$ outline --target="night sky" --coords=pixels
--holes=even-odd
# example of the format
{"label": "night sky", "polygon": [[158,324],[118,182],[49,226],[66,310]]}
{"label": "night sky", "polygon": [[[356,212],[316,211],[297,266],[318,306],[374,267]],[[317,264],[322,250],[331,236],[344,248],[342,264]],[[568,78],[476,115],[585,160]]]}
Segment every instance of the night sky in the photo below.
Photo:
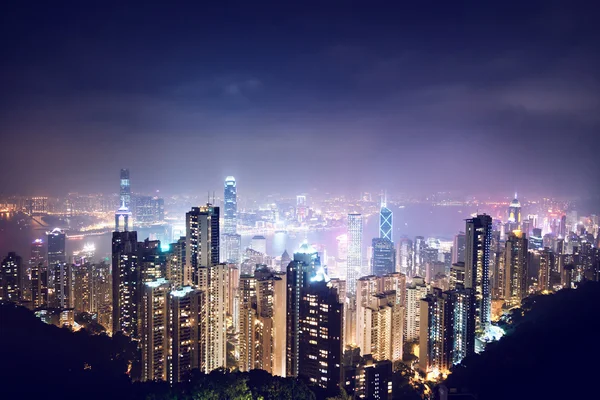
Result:
{"label": "night sky", "polygon": [[468,193],[578,195],[600,190],[600,6],[595,2],[540,1],[474,2],[360,2],[327,0],[322,2],[292,1],[199,2],[125,5],[107,2],[50,2],[12,1],[0,10],[0,130],[2,137],[0,194],[63,194],[67,191],[116,192],[120,167],[131,168],[132,190],[197,193],[220,189],[225,175],[235,175],[242,191],[300,193],[314,188],[352,194],[362,189],[425,193],[440,190],[454,190]]}

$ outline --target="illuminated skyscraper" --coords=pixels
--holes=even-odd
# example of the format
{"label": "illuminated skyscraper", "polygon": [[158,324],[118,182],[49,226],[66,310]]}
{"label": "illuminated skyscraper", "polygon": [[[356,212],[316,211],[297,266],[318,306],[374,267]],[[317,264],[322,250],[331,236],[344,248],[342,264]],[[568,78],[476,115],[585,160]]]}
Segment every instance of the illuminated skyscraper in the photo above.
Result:
{"label": "illuminated skyscraper", "polygon": [[184,286],[170,292],[169,297],[169,313],[170,339],[171,343],[170,354],[169,381],[172,384],[178,382],[183,382],[187,380],[192,370],[200,368],[202,351],[200,339],[201,337],[202,305],[204,301],[204,292],[194,289],[189,286]]}
{"label": "illuminated skyscraper", "polygon": [[362,269],[362,246],[363,226],[362,215],[357,213],[348,214],[348,250],[347,273],[347,288],[349,293],[356,293],[356,280],[360,277]]}
{"label": "illuminated skyscraper", "polygon": [[224,192],[224,234],[237,234],[237,192],[236,181],[233,176],[228,176],[225,181]]}
{"label": "illuminated skyscraper", "polygon": [[47,232],[48,258],[48,274],[49,280],[48,284],[52,294],[49,300],[53,307],[57,307],[66,308],[70,307],[71,293],[70,265],[66,264],[65,232],[55,227],[51,232]]}
{"label": "illuminated skyscraper", "polygon": [[298,376],[305,378],[311,383],[324,389],[329,393],[338,394],[341,382],[342,346],[342,325],[343,304],[339,302],[336,289],[332,288],[324,281],[314,281],[300,291],[299,312],[299,329],[301,333],[299,337],[299,351]]}
{"label": "illuminated skyscraper", "polygon": [[112,243],[112,305],[113,309],[112,328],[113,334],[120,331],[129,336],[136,338],[138,337],[138,310],[140,298],[140,291],[141,280],[140,267],[138,261],[138,251],[137,232],[133,231],[129,232],[113,232]]}
{"label": "illuminated skyscraper", "polygon": [[5,257],[0,267],[0,301],[17,303],[21,301],[21,287],[22,261],[21,257],[17,255],[13,252],[9,252],[6,258]]}
{"label": "illuminated skyscraper", "polygon": [[506,301],[511,304],[519,305],[521,300],[527,296],[528,241],[525,236],[521,231],[515,231],[510,233],[506,241],[505,262],[505,274],[504,278],[505,288],[504,293]]}
{"label": "illuminated skyscraper", "polygon": [[[132,214],[127,206],[122,203],[119,209],[115,213],[115,231],[122,231],[120,232],[128,231],[130,227],[130,222],[133,226]],[[123,221],[121,227],[121,220]]]}
{"label": "illuminated skyscraper", "polygon": [[255,310],[254,306],[256,302],[256,280],[254,276],[248,275],[241,275],[240,279],[239,294],[240,298],[239,313],[239,367],[240,371],[245,372],[254,369],[255,360],[256,356],[255,351]]}
{"label": "illuminated skyscraper", "polygon": [[305,242],[293,256],[295,259],[288,264],[286,271],[287,296],[286,303],[287,312],[286,317],[287,335],[286,344],[286,356],[287,360],[286,371],[287,376],[298,377],[300,357],[299,359],[300,345],[300,302],[303,291],[306,289],[312,280],[318,280],[318,273],[323,273],[319,256],[315,249]]}
{"label": "illuminated skyscraper", "polygon": [[379,231],[379,238],[388,240],[393,243],[393,214],[391,210],[387,206],[386,202],[386,198],[384,196],[381,206],[380,210]]}
{"label": "illuminated skyscraper", "polygon": [[176,243],[172,243],[166,256],[166,278],[176,287],[183,286],[183,273],[185,264],[186,248],[186,237],[181,237]]}
{"label": "illuminated skyscraper", "polygon": [[198,268],[219,264],[219,207],[214,207],[208,203],[206,206],[198,207],[192,207],[192,210],[186,214],[186,253],[183,280],[184,285],[199,285]]}
{"label": "illuminated skyscraper", "polygon": [[157,280],[147,282],[143,285],[142,292],[142,297],[140,307],[140,339],[142,371],[142,381],[168,381],[170,343],[169,332],[170,328],[169,323],[169,297],[170,285],[168,281],[163,278]]}
{"label": "illuminated skyscraper", "polygon": [[397,258],[396,256],[397,267],[396,271],[405,274],[409,277],[412,277],[413,267],[413,245],[411,240],[407,238],[401,238],[397,246]]}
{"label": "illuminated skyscraper", "polygon": [[512,224],[516,224],[518,226],[521,222],[521,205],[518,199],[517,200],[517,195],[515,192],[515,197],[510,204],[508,210],[508,222]]}
{"label": "illuminated skyscraper", "polygon": [[419,368],[426,373],[432,372],[436,374],[449,372],[452,366],[461,362],[463,358],[474,353],[475,337],[475,326],[473,304],[473,293],[471,289],[464,289],[460,285],[458,289],[444,292],[438,288],[434,288],[432,293],[421,300],[421,321],[419,343]]}
{"label": "illuminated skyscraper", "polygon": [[465,234],[462,232],[455,236],[452,249],[452,259],[451,261],[453,265],[459,262],[465,262],[465,254],[466,238]]}
{"label": "illuminated skyscraper", "polygon": [[555,260],[555,254],[549,248],[545,248],[540,251],[540,265],[538,277],[538,284],[539,290],[546,291],[551,291],[552,289],[553,277],[558,274],[554,271],[556,271]]}
{"label": "illuminated skyscraper", "polygon": [[405,337],[405,341],[409,341],[418,340],[420,333],[420,302],[427,294],[427,287],[423,279],[423,278],[417,276],[412,278],[412,283],[406,288],[406,311],[404,323],[405,325],[404,333]]}
{"label": "illuminated skyscraper", "polygon": [[386,238],[374,238],[372,241],[373,252],[372,265],[372,274],[379,276],[395,272],[396,266],[396,253],[393,242]]}
{"label": "illuminated skyscraper", "polygon": [[125,206],[129,210],[131,206],[131,194],[129,169],[120,169],[120,204]]}
{"label": "illuminated skyscraper", "polygon": [[466,220],[465,270],[465,288],[473,289],[476,300],[476,319],[478,329],[484,330],[489,326],[491,315],[490,265],[490,251],[492,231],[492,218],[485,214]]}

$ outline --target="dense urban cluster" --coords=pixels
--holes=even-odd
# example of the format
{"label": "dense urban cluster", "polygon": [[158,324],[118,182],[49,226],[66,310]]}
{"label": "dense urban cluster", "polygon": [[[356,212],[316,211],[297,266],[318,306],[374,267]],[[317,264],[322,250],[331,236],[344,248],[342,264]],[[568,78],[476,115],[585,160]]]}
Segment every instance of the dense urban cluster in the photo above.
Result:
{"label": "dense urban cluster", "polygon": [[[298,378],[325,396],[347,396],[351,398],[390,399],[394,394],[394,374],[403,371],[412,386],[443,381],[455,367],[504,335],[503,322],[528,296],[555,292],[600,279],[599,215],[579,215],[571,204],[545,199],[527,202],[528,215],[524,214],[520,200],[477,204],[481,211],[465,219],[464,230],[450,240],[420,236],[396,238],[392,206],[401,207],[411,199],[389,199],[385,193],[374,201],[368,192],[355,201],[329,199],[313,206],[307,194],[261,207],[238,210],[237,182],[232,176],[225,179],[223,198],[195,206],[178,215],[180,207],[170,199],[132,194],[128,170],[122,169],[118,201],[108,196],[70,196],[50,209],[48,197],[3,199],[3,213],[21,215],[43,225],[43,218],[59,214],[66,226],[50,229],[32,242],[28,260],[10,251],[0,266],[0,301],[26,306],[45,322],[76,331],[82,329],[130,338],[139,351],[139,373],[128,372],[136,381],[160,381],[172,386],[208,381],[195,375],[199,372],[218,380],[225,369],[245,373],[258,369],[277,377]],[[305,235],[313,230],[344,229],[335,239],[335,249],[305,240],[280,254],[269,254],[267,234]],[[66,241],[104,234],[111,230],[111,259],[99,259],[92,244],[68,253]],[[378,219],[378,237],[365,239],[364,224],[369,217]],[[441,207],[452,206],[453,200],[431,198],[431,203]],[[107,213],[115,224],[107,229]],[[247,246],[243,244],[243,236],[252,236]]]}

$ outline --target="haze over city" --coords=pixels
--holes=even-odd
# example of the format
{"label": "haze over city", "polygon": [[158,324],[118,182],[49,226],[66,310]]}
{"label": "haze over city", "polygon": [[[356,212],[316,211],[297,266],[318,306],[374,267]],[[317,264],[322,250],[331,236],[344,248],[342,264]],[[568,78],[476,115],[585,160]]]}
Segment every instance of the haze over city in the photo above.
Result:
{"label": "haze over city", "polygon": [[205,2],[185,7],[150,4],[142,6],[105,2],[101,5],[42,3],[35,8],[14,1],[2,12],[3,62],[0,68],[2,146],[9,149],[0,160],[0,167],[12,173],[1,175],[2,194],[57,195],[63,192],[114,192],[114,167],[127,167],[136,172],[135,191],[197,194],[218,189],[224,176],[235,175],[248,192],[292,194],[313,189],[354,194],[357,188],[424,194],[451,190],[472,194],[506,195],[517,190],[542,195],[588,194],[597,190],[600,172],[598,152],[600,57],[595,49],[600,37],[594,18],[598,5],[541,1],[488,4],[476,2],[423,4],[390,2],[378,7],[358,2],[331,1],[314,3],[231,2],[230,7]]}

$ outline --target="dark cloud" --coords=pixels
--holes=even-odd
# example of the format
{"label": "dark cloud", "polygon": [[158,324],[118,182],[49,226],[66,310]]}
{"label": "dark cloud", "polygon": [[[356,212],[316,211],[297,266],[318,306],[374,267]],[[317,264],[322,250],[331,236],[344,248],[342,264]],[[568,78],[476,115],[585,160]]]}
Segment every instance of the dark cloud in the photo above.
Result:
{"label": "dark cloud", "polygon": [[137,190],[202,192],[219,187],[224,176],[235,174],[241,185],[262,191],[301,192],[313,187],[355,190],[359,187],[420,192],[448,190],[501,192],[518,188],[552,194],[585,193],[599,188],[600,56],[596,50],[600,31],[592,17],[598,10],[594,3],[535,2],[472,3],[424,5],[394,4],[350,7],[348,3],[334,1],[323,4],[270,5],[255,2],[226,8],[217,6],[144,6],[115,5],[58,7],[17,5],[3,13],[2,43],[6,61],[0,67],[0,117],[3,147],[13,149],[1,158],[0,169],[15,171],[0,178],[4,192],[57,193],[68,190],[115,190],[115,176],[121,165],[130,167]]}

